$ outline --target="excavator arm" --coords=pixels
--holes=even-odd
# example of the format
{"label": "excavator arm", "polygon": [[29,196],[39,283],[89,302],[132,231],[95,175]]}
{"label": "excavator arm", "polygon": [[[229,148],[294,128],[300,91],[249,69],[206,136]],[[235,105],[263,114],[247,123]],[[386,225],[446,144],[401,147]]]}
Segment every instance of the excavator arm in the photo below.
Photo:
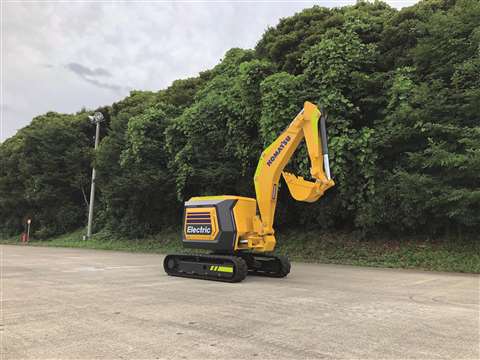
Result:
{"label": "excavator arm", "polygon": [[[269,146],[263,152],[258,163],[254,178],[255,188],[259,214],[255,219],[254,227],[256,232],[264,238],[266,249],[273,248],[275,244],[273,225],[278,193],[278,184],[282,173],[292,197],[299,201],[313,202],[319,199],[327,189],[335,185],[331,178],[329,164],[325,121],[325,117],[315,105],[309,102],[305,102],[303,110],[299,113],[282,134]],[[316,181],[308,181],[303,178],[283,171],[300,143],[305,138],[311,165],[310,171],[312,178]],[[320,139],[319,136],[319,122],[320,124]]]}

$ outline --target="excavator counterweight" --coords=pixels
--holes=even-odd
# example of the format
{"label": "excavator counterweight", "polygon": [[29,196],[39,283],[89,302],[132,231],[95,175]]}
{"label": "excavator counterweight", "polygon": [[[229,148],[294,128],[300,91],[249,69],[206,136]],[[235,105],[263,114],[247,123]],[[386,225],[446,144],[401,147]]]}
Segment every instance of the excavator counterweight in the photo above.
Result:
{"label": "excavator counterweight", "polygon": [[[276,243],[273,226],[275,210],[277,202],[279,181],[282,174],[293,198],[299,201],[316,202],[334,183],[330,174],[326,128],[326,118],[314,104],[305,101],[304,107],[280,136],[264,150],[260,157],[254,177],[256,199],[229,195],[194,197],[185,203],[183,227],[183,246],[189,248],[211,250],[212,254],[186,255],[176,254],[167,256],[164,261],[164,268],[168,275],[231,282],[240,282],[249,274],[277,277],[285,277],[290,271],[290,263],[286,257],[271,254],[274,250]],[[309,181],[283,170],[304,138],[306,143],[311,165],[310,171],[313,181]]]}

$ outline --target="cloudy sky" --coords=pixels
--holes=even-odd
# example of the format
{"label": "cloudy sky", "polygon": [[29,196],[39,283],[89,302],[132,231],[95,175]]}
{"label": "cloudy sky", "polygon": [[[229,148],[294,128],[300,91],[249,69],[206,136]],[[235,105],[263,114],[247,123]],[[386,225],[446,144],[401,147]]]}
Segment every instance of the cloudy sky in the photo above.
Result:
{"label": "cloudy sky", "polygon": [[[20,128],[28,124],[34,116],[50,111],[65,112],[75,112],[84,107],[91,109],[112,103],[125,97],[131,89],[156,90],[167,87],[173,80],[192,76],[215,65],[231,47],[253,48],[267,27],[276,25],[280,18],[292,15],[302,9],[317,4],[330,7],[353,4],[356,0],[286,1],[134,1],[129,2],[95,1],[23,1],[1,0],[1,97],[0,142],[11,136]],[[414,4],[418,0],[386,0],[389,4],[398,8]]]}

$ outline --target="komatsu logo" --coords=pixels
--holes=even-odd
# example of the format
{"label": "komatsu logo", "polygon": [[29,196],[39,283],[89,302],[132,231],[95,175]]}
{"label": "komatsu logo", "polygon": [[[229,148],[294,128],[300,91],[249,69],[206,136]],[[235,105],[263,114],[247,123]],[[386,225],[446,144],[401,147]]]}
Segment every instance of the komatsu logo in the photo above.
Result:
{"label": "komatsu logo", "polygon": [[285,139],[281,141],[280,145],[279,146],[269,159],[267,161],[267,165],[270,166],[275,160],[279,155],[291,139],[291,138],[288,134]]}
{"label": "komatsu logo", "polygon": [[186,233],[189,234],[207,234],[207,235],[211,234],[211,232],[212,230],[210,225],[188,225],[186,229]]}

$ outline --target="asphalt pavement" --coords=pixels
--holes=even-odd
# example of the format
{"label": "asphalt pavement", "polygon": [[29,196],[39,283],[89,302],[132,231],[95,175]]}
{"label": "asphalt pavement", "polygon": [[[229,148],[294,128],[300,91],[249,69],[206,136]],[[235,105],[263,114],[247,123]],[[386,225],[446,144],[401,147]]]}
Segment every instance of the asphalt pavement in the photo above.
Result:
{"label": "asphalt pavement", "polygon": [[249,277],[241,283],[232,284],[165,276],[162,266],[163,255],[75,249],[11,246],[4,245],[0,247],[1,313],[0,336],[1,359],[267,359],[480,359],[480,317],[479,300],[480,278],[476,275],[315,264],[292,263],[292,273],[285,279]]}

